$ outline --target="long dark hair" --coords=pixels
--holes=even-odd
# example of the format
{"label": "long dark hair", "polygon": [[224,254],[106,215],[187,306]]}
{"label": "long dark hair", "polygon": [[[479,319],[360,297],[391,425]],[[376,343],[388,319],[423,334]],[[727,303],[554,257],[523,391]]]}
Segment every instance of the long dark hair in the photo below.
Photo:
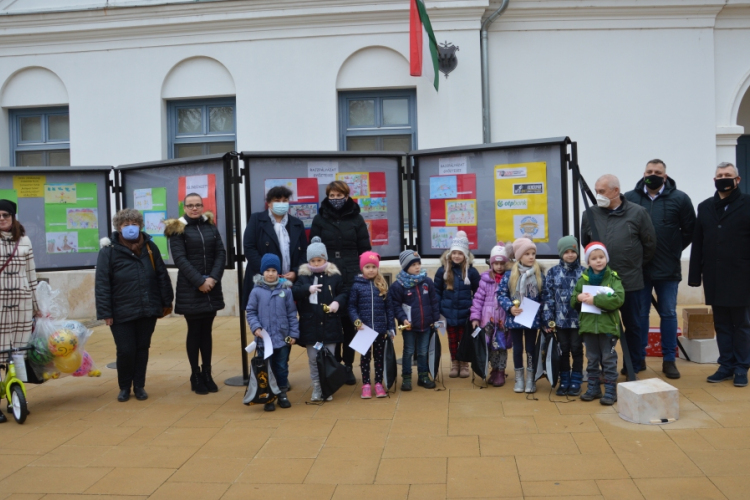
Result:
{"label": "long dark hair", "polygon": [[12,218],[12,224],[10,229],[11,237],[14,242],[18,241],[21,237],[25,236],[25,229],[22,224],[18,221],[14,215]]}

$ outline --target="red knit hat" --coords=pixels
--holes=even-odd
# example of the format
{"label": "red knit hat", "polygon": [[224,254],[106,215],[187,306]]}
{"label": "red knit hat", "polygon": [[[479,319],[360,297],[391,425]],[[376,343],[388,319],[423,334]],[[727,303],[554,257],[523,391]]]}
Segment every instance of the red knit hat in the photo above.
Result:
{"label": "red knit hat", "polygon": [[363,253],[360,257],[360,269],[362,269],[368,264],[373,264],[377,267],[379,267],[380,259],[380,255],[372,251],[368,251]]}
{"label": "red knit hat", "polygon": [[589,258],[591,253],[595,250],[602,250],[605,256],[607,263],[609,263],[609,257],[608,252],[604,244],[600,242],[596,241],[592,241],[592,242],[588,244],[585,248],[584,255],[584,260],[588,265]]}

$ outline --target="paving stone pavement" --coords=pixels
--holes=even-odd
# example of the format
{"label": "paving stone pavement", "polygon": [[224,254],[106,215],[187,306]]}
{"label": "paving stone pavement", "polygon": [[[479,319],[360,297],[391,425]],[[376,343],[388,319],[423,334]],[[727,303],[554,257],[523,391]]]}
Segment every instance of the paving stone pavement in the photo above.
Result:
{"label": "paving stone pavement", "polygon": [[[555,498],[598,499],[749,499],[746,477],[750,466],[750,389],[734,388],[731,383],[709,384],[704,380],[717,366],[677,361],[683,378],[669,382],[680,389],[681,419],[666,426],[640,426],[620,420],[615,408],[550,396],[548,382],[539,382],[536,402],[512,391],[512,383],[500,388],[479,389],[468,379],[447,379],[448,353],[443,358],[446,391],[419,389],[384,399],[360,400],[360,386],[341,388],[332,401],[321,406],[305,405],[311,393],[306,356],[301,348],[293,348],[291,358],[292,408],[269,413],[241,404],[244,388],[223,386],[222,380],[240,373],[239,318],[218,317],[214,333],[214,373],[221,391],[203,396],[191,393],[185,347],[185,323],[181,317],[160,320],[153,338],[146,388],[151,397],[146,401],[117,402],[116,372],[104,367],[115,359],[115,347],[107,327],[99,326],[86,347],[103,373],[102,378],[65,378],[29,388],[30,415],[23,426],[11,420],[0,427],[4,451],[0,456],[0,499],[50,500],[75,499],[332,499]],[[661,358],[649,358],[645,377],[661,376]]]}

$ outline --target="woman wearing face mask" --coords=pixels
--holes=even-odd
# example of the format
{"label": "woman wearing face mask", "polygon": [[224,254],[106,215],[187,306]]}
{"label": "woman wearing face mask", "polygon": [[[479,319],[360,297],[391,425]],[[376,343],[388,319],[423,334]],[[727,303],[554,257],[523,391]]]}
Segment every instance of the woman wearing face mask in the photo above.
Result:
{"label": "woman wearing face mask", "polygon": [[[211,392],[218,392],[218,387],[212,377],[212,326],[217,311],[225,307],[221,285],[226,257],[226,253],[212,213],[203,211],[203,201],[201,196],[195,193],[190,193],[184,198],[185,215],[177,219],[166,220],[165,235],[169,238],[170,250],[174,263],[179,270],[176,287],[175,313],[184,315],[187,323],[186,347],[192,374],[190,378],[191,388],[196,394],[205,395]],[[202,372],[199,361],[199,357],[202,362]]]}
{"label": "woman wearing face mask", "polygon": [[149,398],[144,388],[151,337],[155,328],[157,318],[170,314],[174,297],[171,282],[159,250],[151,240],[151,236],[141,231],[143,227],[143,215],[135,209],[122,209],[113,218],[114,231],[111,238],[103,238],[100,242],[101,249],[98,256],[95,279],[95,291],[97,319],[102,320],[110,327],[116,344],[118,380],[120,391],[117,398],[121,403],[129,400],[132,386],[136,399],[143,400]]}
{"label": "woman wearing face mask", "polygon": [[268,209],[252,214],[245,231],[243,245],[245,258],[247,262],[243,286],[242,311],[246,309],[248,299],[254,285],[253,276],[260,274],[261,260],[265,254],[274,254],[279,257],[281,264],[279,276],[294,282],[300,266],[306,263],[307,241],[304,224],[301,220],[289,214],[289,201],[293,194],[291,190],[283,186],[278,186],[270,189],[266,195],[266,202]]}
{"label": "woman wearing face mask", "polygon": [[[0,349],[25,346],[31,333],[33,316],[38,314],[35,292],[37,283],[34,259],[31,241],[25,234],[25,228],[16,220],[17,204],[9,200],[1,199],[0,204]],[[6,417],[0,412],[0,423],[6,421]]]}
{"label": "woman wearing face mask", "polygon": [[[360,273],[359,262],[360,255],[371,250],[370,236],[365,222],[360,213],[359,205],[351,199],[349,186],[343,181],[337,180],[330,183],[326,189],[326,197],[320,205],[319,211],[312,223],[310,238],[319,236],[326,247],[329,260],[341,271],[346,289],[344,294],[348,297],[350,289],[356,277]],[[345,339],[344,344],[337,344],[337,359],[344,362],[347,370],[347,384],[352,385],[357,384],[352,369],[355,355],[349,344],[355,335],[355,327],[347,315],[342,315],[342,323]]]}

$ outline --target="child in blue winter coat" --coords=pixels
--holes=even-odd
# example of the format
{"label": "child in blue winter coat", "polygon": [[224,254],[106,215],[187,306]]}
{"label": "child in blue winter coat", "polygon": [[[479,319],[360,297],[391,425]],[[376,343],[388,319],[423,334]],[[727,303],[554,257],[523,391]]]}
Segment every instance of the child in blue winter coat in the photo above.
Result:
{"label": "child in blue winter coat", "polygon": [[[507,313],[505,326],[511,331],[515,372],[515,381],[514,392],[521,392],[532,393],[536,392],[534,372],[535,361],[534,356],[537,333],[540,326],[542,311],[540,306],[530,328],[515,322],[515,317],[524,311],[513,302],[517,300],[521,302],[525,298],[544,304],[545,279],[540,266],[536,259],[536,245],[529,238],[519,238],[513,242],[513,249],[516,261],[510,272],[506,272],[501,281],[498,288],[498,300],[500,305]],[[524,342],[527,361],[526,375],[524,380],[523,356]]]}
{"label": "child in blue winter coat", "polygon": [[[580,263],[578,242],[574,236],[565,236],[558,241],[557,246],[560,259],[559,264],[548,270],[546,277],[545,293],[546,299],[544,305],[543,318],[545,328],[550,321],[554,321],[557,332],[557,338],[561,349],[560,368],[560,383],[556,393],[560,396],[565,395],[578,396],[581,392],[583,360],[583,345],[582,338],[579,334],[579,318],[578,313],[571,305],[570,300],[577,282],[585,270]],[[573,359],[572,374],[570,360],[571,354]]]}
{"label": "child in blue winter coat", "polygon": [[369,400],[372,396],[370,373],[370,361],[372,356],[375,366],[375,390],[377,399],[386,397],[387,393],[383,385],[384,359],[384,350],[387,336],[394,336],[394,316],[388,300],[388,284],[379,272],[380,255],[369,250],[360,256],[360,267],[363,273],[356,277],[350,292],[348,304],[349,316],[355,327],[361,330],[366,326],[376,331],[379,335],[365,355],[361,356],[360,363],[363,384],[361,398]]}
{"label": "child in blue winter coat", "polygon": [[430,389],[435,387],[434,381],[430,379],[427,357],[431,327],[439,318],[439,300],[434,283],[421,268],[421,258],[418,253],[412,250],[406,250],[401,253],[399,259],[402,270],[398,275],[389,292],[389,296],[395,317],[407,328],[402,331],[404,345],[402,360],[402,391],[412,391],[412,358],[416,348],[418,372],[418,385]]}
{"label": "child in blue winter coat", "polygon": [[[250,295],[246,310],[248,322],[252,332],[257,338],[257,348],[262,352],[264,346],[261,336],[262,329],[268,332],[273,344],[273,354],[269,359],[270,367],[276,379],[279,388],[285,388],[289,386],[288,377],[288,359],[291,346],[299,337],[299,324],[291,288],[292,282],[278,276],[281,265],[279,257],[274,254],[265,254],[261,260],[260,274],[254,277],[255,285]],[[288,409],[291,405],[284,389],[278,396],[279,406]],[[264,405],[264,411],[275,411],[275,406],[273,402]]]}
{"label": "child in blue winter coat", "polygon": [[452,240],[450,249],[444,253],[441,259],[442,266],[437,270],[435,277],[435,286],[440,302],[440,313],[445,317],[447,324],[447,332],[452,363],[449,377],[453,378],[457,377],[466,378],[470,376],[469,363],[457,361],[457,355],[458,347],[470,316],[470,310],[473,300],[473,296],[479,287],[480,281],[480,274],[473,266],[473,256],[469,250],[469,241],[465,231],[458,231]]}

